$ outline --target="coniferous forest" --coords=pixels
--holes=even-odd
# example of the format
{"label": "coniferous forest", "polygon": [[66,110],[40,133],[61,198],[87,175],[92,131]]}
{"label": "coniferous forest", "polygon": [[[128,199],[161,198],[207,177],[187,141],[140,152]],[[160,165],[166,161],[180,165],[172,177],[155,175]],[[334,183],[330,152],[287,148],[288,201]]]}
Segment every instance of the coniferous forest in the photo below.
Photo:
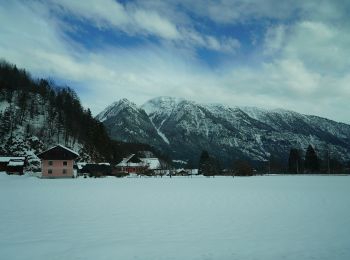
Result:
{"label": "coniferous forest", "polygon": [[55,84],[52,80],[44,79],[34,79],[28,72],[23,69],[18,69],[16,66],[5,61],[0,61],[0,103],[3,107],[0,111],[0,154],[4,155],[9,154],[23,154],[32,149],[35,154],[53,145],[59,143],[78,150],[83,158],[95,161],[103,161],[116,162],[120,161],[123,156],[142,150],[149,150],[159,155],[155,149],[146,144],[125,143],[111,140],[108,135],[102,123],[95,119],[88,108],[84,108],[74,90],[67,86],[60,86]]}

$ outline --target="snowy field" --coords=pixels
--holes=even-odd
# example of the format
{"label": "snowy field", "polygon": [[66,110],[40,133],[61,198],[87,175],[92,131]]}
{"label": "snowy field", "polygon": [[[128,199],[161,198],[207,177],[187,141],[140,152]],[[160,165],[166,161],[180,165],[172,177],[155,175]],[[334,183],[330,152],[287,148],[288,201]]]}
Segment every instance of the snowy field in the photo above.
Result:
{"label": "snowy field", "polygon": [[350,176],[270,176],[242,178],[219,177],[215,178],[189,178],[185,177],[163,178],[122,178],[48,180],[31,177],[8,176],[1,172],[0,177],[0,259],[33,259],[37,260],[62,259],[246,259],[268,260],[294,259],[333,259],[350,259]]}

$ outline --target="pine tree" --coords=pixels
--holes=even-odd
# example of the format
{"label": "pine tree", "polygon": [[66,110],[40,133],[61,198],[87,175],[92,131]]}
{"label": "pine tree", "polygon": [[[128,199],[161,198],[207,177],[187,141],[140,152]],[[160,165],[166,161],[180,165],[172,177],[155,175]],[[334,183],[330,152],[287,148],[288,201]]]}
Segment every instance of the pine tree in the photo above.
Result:
{"label": "pine tree", "polygon": [[13,118],[11,106],[10,106],[6,108],[1,117],[0,130],[0,134],[3,135],[7,134],[8,133],[10,134],[10,138],[12,139],[13,125]]}
{"label": "pine tree", "polygon": [[213,176],[218,174],[217,164],[214,159],[210,157],[208,152],[206,151],[202,151],[199,162],[199,165],[198,174],[202,174],[205,176]]}
{"label": "pine tree", "polygon": [[319,161],[317,154],[314,148],[310,145],[309,145],[306,152],[305,157],[305,161],[304,166],[305,164],[305,170],[311,172],[317,172],[320,170]]}
{"label": "pine tree", "polygon": [[28,93],[24,92],[26,91],[21,91],[18,98],[18,103],[17,101],[20,111],[19,116],[19,120],[20,124],[23,124],[23,120],[27,109],[27,103]]}
{"label": "pine tree", "polygon": [[193,162],[191,159],[189,159],[186,164],[186,167],[188,170],[189,168],[191,175],[194,167]]}
{"label": "pine tree", "polygon": [[299,173],[301,172],[302,165],[300,153],[298,149],[292,148],[290,151],[288,163],[289,168],[289,172],[298,174]]}

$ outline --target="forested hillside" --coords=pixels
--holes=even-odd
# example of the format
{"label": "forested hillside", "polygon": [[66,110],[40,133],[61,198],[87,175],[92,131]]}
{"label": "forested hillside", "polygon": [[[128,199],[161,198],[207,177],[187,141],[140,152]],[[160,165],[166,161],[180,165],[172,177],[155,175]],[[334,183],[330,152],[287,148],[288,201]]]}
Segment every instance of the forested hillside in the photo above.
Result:
{"label": "forested hillside", "polygon": [[105,161],[115,162],[119,160],[128,153],[140,150],[151,150],[155,152],[150,146],[141,144],[134,144],[111,141],[106,132],[102,123],[93,118],[89,109],[82,106],[78,96],[71,88],[58,86],[54,82],[44,79],[33,79],[28,72],[4,61],[0,61],[0,155],[14,154],[17,155],[27,155],[31,156],[55,144],[60,143],[76,150],[81,154],[81,160],[98,161]]}

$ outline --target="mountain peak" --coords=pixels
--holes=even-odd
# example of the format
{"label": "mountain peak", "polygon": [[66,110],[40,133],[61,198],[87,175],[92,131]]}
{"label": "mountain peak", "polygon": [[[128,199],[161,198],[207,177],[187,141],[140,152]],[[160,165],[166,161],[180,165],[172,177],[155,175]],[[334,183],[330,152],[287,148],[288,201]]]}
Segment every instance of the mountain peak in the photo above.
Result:
{"label": "mountain peak", "polygon": [[136,104],[132,102],[125,98],[119,100],[114,102],[106,108],[100,113],[96,116],[96,119],[102,122],[109,118],[114,116],[118,114],[121,110],[128,108],[138,111],[139,109]]}
{"label": "mountain peak", "polygon": [[123,98],[121,99],[115,103],[123,104],[127,104],[134,105],[134,103],[130,101],[126,98]]}
{"label": "mountain peak", "polygon": [[171,112],[180,102],[185,101],[185,99],[181,98],[165,96],[161,96],[152,99],[148,101],[142,105],[142,109],[144,109],[148,115],[149,115],[159,110]]}

